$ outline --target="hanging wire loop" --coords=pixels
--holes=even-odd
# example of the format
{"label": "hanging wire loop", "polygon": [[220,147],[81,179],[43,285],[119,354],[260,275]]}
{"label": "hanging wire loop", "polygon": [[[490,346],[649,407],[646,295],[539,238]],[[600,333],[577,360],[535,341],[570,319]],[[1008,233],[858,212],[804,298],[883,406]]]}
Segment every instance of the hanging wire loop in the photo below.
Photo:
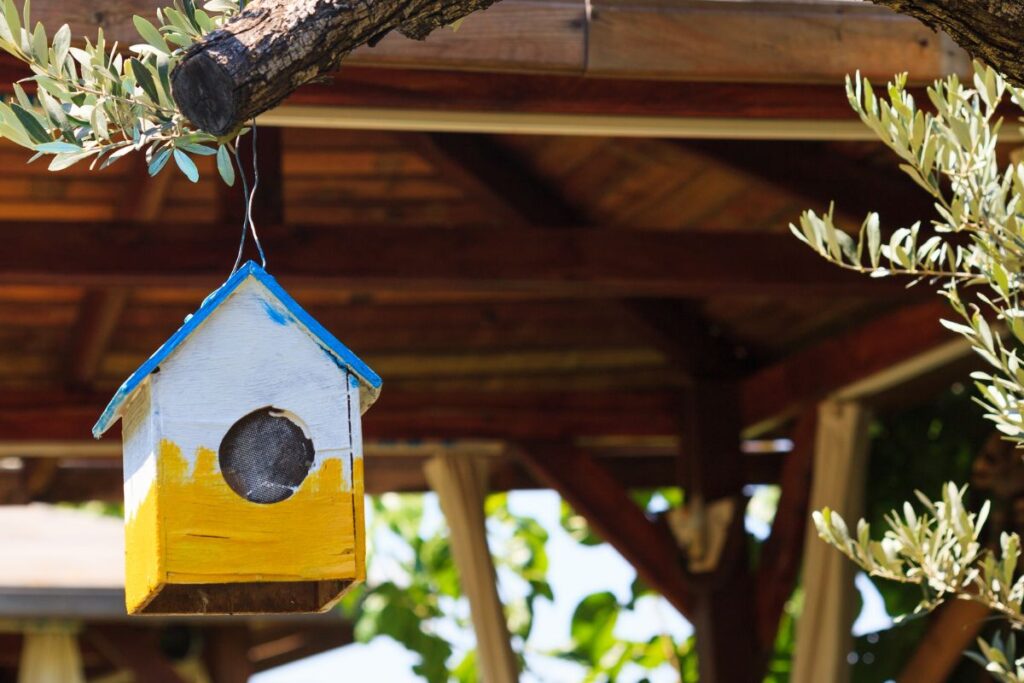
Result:
{"label": "hanging wire loop", "polygon": [[255,244],[260,257],[262,267],[266,269],[267,263],[266,255],[258,235],[257,229],[252,215],[254,199],[259,183],[259,175],[257,141],[257,127],[254,119],[251,126],[251,140],[253,184],[250,190],[240,151],[240,145],[236,144],[234,150],[235,160],[242,183],[244,207],[242,227],[239,246],[235,262],[231,272],[233,275],[241,265],[248,231],[251,232]]}

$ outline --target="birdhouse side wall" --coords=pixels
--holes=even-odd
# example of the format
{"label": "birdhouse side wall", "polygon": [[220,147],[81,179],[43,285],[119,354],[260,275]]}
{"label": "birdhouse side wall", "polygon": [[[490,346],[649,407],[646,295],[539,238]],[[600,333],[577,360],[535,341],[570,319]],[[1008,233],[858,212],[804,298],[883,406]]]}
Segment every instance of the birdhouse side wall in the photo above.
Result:
{"label": "birdhouse side wall", "polygon": [[363,410],[361,402],[362,393],[360,381],[353,373],[348,375],[349,397],[348,403],[350,431],[352,484],[354,516],[356,575],[356,581],[364,581],[366,577],[366,543],[365,532],[363,444],[362,440],[361,417]]}
{"label": "birdhouse side wall", "polygon": [[[157,454],[160,524],[163,535],[163,564],[168,584],[195,584],[323,580],[332,579],[355,580],[363,576],[362,481],[358,383],[261,284],[254,280],[242,284],[162,365],[152,377],[153,405],[152,422]],[[312,442],[315,455],[309,473],[286,500],[269,504],[253,503],[231,489],[221,471],[218,451],[227,432],[242,417],[271,406],[292,419]]]}
{"label": "birdhouse side wall", "polygon": [[135,612],[146,604],[165,581],[163,537],[161,526],[160,501],[156,485],[158,471],[151,383],[147,380],[138,390],[126,408],[123,416],[124,492],[124,505],[126,540],[126,570],[125,581],[126,603],[129,612]]}

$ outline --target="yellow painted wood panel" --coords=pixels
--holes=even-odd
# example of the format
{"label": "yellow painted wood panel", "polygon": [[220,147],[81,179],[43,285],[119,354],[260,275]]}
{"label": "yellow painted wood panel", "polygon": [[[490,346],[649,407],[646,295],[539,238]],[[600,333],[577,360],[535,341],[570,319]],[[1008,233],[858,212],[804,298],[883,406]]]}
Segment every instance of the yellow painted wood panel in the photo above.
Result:
{"label": "yellow painted wood panel", "polygon": [[128,613],[134,613],[142,609],[156,594],[165,582],[164,551],[164,530],[162,526],[160,501],[157,488],[154,484],[133,515],[126,520],[125,531],[125,558],[126,562],[125,591],[126,605]]}
{"label": "yellow painted wood panel", "polygon": [[292,497],[282,502],[266,505],[246,501],[230,489],[216,467],[216,452],[201,447],[192,473],[179,447],[169,440],[160,443],[159,495],[165,545],[167,579],[169,583],[212,583],[333,579],[353,579],[358,574],[352,491],[343,491],[342,461],[330,459],[308,477]]}

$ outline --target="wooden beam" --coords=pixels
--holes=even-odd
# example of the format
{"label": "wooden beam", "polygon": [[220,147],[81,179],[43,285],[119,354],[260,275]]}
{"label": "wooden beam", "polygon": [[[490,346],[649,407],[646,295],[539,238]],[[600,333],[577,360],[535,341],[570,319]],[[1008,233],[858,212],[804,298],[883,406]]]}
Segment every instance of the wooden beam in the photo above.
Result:
{"label": "wooden beam", "polygon": [[905,174],[898,169],[895,155],[888,165],[871,164],[847,157],[826,143],[815,141],[790,141],[783,143],[768,141],[700,140],[681,143],[686,149],[724,164],[737,171],[759,179],[805,200],[808,208],[823,214],[834,201],[837,216],[841,215],[850,223],[859,226],[869,211],[879,211],[883,226],[894,228],[909,226],[917,220],[926,225],[936,214],[931,197],[924,192]]}
{"label": "wooden beam", "polygon": [[332,623],[271,629],[267,634],[263,629],[258,630],[252,635],[259,640],[249,648],[249,657],[253,660],[255,672],[261,672],[350,644],[354,641],[352,625],[347,622]]}
{"label": "wooden beam", "polygon": [[[599,391],[569,392],[435,392],[389,390],[366,416],[365,428],[368,438],[466,438],[549,439],[610,435],[665,436],[676,432],[676,400],[671,392],[646,390],[626,393]],[[744,424],[751,434],[798,414],[801,408],[850,386],[884,387],[872,378],[893,373],[893,367],[912,366],[894,382],[935,368],[935,363],[920,364],[921,357],[947,363],[952,357],[945,349],[956,342],[936,321],[947,312],[939,301],[915,305],[881,317],[801,351],[752,374],[743,381],[740,396]],[[51,392],[25,391],[0,395],[0,441],[78,441],[86,437],[107,396],[77,396]],[[956,345],[957,358],[971,352]]]}
{"label": "wooden beam", "polygon": [[[329,82],[304,85],[284,105],[260,117],[261,125],[269,126],[366,130],[684,138],[799,140],[877,140],[875,134],[862,124],[850,108],[842,88],[835,83],[813,84],[653,81],[608,78],[588,79],[575,76],[384,69],[353,67],[336,74]],[[11,93],[9,84],[31,74],[11,58],[0,54],[0,92]],[[1021,139],[1016,129],[1001,131],[1003,142]],[[928,101],[923,89],[910,88],[918,102]]]}
{"label": "wooden beam", "polygon": [[186,683],[185,679],[177,672],[158,646],[155,631],[143,630],[134,627],[111,625],[90,625],[83,634],[100,652],[119,668],[128,669],[139,681],[143,680],[149,683]]}
{"label": "wooden beam", "polygon": [[[351,66],[324,80],[301,87],[284,106],[315,106],[330,109],[368,109],[495,113],[527,115],[585,115],[713,120],[728,117],[777,120],[820,120],[861,124],[850,107],[842,87],[838,83],[812,84],[653,81],[621,78],[586,79],[575,76],[428,70],[424,69],[382,69]],[[0,53],[0,92],[12,94],[11,84],[32,74],[24,65],[8,55]],[[928,101],[922,88],[909,88],[919,102]],[[23,87],[32,92],[32,83],[26,82]]]}
{"label": "wooden beam", "polygon": [[558,194],[539,179],[521,160],[514,157],[495,140],[488,136],[436,133],[427,137],[419,135],[417,147],[445,176],[450,176],[491,206],[499,219],[504,216],[506,221],[529,226],[557,225],[570,227],[582,225],[581,217]]}
{"label": "wooden beam", "polygon": [[[42,489],[29,495],[21,469],[0,471],[0,505],[11,504],[101,501],[117,503],[123,500],[123,477],[118,444],[113,444],[109,452],[117,453],[118,457],[65,458],[24,455],[24,468],[38,464],[52,468],[52,477]],[[429,489],[421,468],[428,458],[424,455],[375,455],[373,443],[366,443],[366,492],[373,494],[396,492],[423,492]],[[612,454],[596,453],[594,457],[628,490],[649,489],[672,485],[676,479],[676,464],[672,456],[641,453],[632,454],[627,451]],[[545,487],[519,462],[513,458],[496,457],[491,465],[488,489],[492,491],[527,490]],[[783,453],[745,455],[742,459],[743,479],[746,484],[777,484],[788,455]],[[9,450],[11,444],[0,444],[0,450]]]}
{"label": "wooden beam", "polygon": [[753,683],[758,680],[756,660],[758,649],[754,607],[754,584],[748,564],[743,518],[746,500],[743,495],[738,448],[741,424],[735,383],[729,381],[705,380],[697,384],[694,391],[682,396],[680,429],[679,482],[687,495],[687,507],[700,525],[699,508],[720,501],[731,501],[733,507],[731,520],[724,543],[724,549],[713,571],[699,575],[701,581],[694,584],[691,620],[695,628],[700,681],[711,683]]}
{"label": "wooden beam", "polygon": [[119,219],[132,222],[155,222],[159,220],[168,191],[175,174],[169,173],[161,173],[155,176],[149,176],[148,167],[142,154],[136,154],[128,160],[130,167],[126,175],[127,185],[121,195],[121,202],[117,212]]}
{"label": "wooden beam", "polygon": [[56,460],[34,459],[26,459],[23,463],[21,468],[16,470],[0,471],[0,505],[24,505],[31,502],[44,499],[49,493],[55,482],[59,469]]}
{"label": "wooden beam", "polygon": [[[837,82],[857,69],[876,80],[905,69],[914,78],[928,81],[967,65],[962,52],[918,22],[870,5],[836,1],[808,3],[794,0],[768,3],[685,0],[680,2],[601,0],[587,4],[580,0],[503,0],[489,9],[469,16],[456,31],[437,31],[424,41],[413,41],[396,34],[388,35],[373,48],[361,48],[344,63],[394,67],[439,68],[511,72],[564,73],[688,80],[748,80]],[[59,0],[37,0],[32,7],[34,18],[41,19],[51,32],[63,22],[71,23],[73,35],[95,36],[97,24],[103,27],[108,40],[128,45],[138,41],[130,20],[134,13],[152,17],[161,0],[88,0],[69,5]]]}
{"label": "wooden beam", "polygon": [[129,293],[125,288],[113,288],[87,290],[80,305],[79,317],[72,331],[68,360],[67,379],[70,387],[80,389],[89,389],[95,379],[104,355],[109,345],[128,299]]}
{"label": "wooden beam", "polygon": [[[836,269],[787,234],[630,231],[602,229],[519,229],[395,227],[379,230],[346,225],[329,227],[261,226],[261,237],[273,256],[274,272],[286,286],[301,285],[372,290],[515,292],[565,298],[652,297],[683,298],[736,295],[779,296],[817,294],[881,296],[902,291],[902,283],[863,277]],[[39,223],[27,232],[20,226],[0,226],[0,230],[21,235],[0,253],[0,283],[102,286],[164,285],[213,287],[222,281],[236,245],[238,226],[114,224],[87,226],[81,224]]]}
{"label": "wooden beam", "polygon": [[695,301],[666,299],[628,299],[624,307],[632,316],[651,342],[669,358],[673,364],[691,378],[702,377],[737,378],[746,373],[752,362],[748,349],[726,337],[699,309],[699,305]]}
{"label": "wooden beam", "polygon": [[638,3],[628,0],[594,0],[591,11],[592,20],[588,36],[587,73],[597,75],[639,75],[667,79],[690,79],[809,81],[841,82],[845,75],[858,69],[875,80],[891,78],[895,65],[901,64],[917,78],[930,80],[968,67],[968,59],[943,36],[934,33],[927,27],[866,4],[843,2],[745,2],[740,5],[714,0],[665,3],[654,0]]}
{"label": "wooden beam", "polygon": [[[462,392],[406,391],[394,389],[384,393],[364,419],[364,433],[367,440],[451,438],[556,439],[584,436],[644,436],[672,434],[674,430],[673,396],[667,392],[651,391],[625,393],[616,391],[544,392]],[[79,443],[89,439],[90,429],[110,397],[106,395],[81,395],[58,392],[26,392],[0,395],[0,442],[34,441]]]}
{"label": "wooden beam", "polygon": [[[960,348],[958,339],[939,325],[939,319],[949,315],[948,304],[935,300],[908,306],[869,321],[847,332],[827,339],[756,372],[744,381],[741,397],[745,426],[755,427],[760,423],[776,423],[780,419],[796,415],[802,406],[860,383],[867,383],[858,396],[886,388],[892,382],[878,382],[870,386],[873,377],[885,374],[894,368],[924,357],[934,357],[935,363],[918,364],[893,381],[904,381],[913,376],[970,353],[970,348]],[[949,353],[944,350],[951,344],[955,345]]]}
{"label": "wooden beam", "polygon": [[761,662],[766,662],[773,650],[781,617],[786,603],[792,595],[798,579],[809,516],[809,502],[813,473],[814,452],[817,429],[817,411],[815,407],[806,408],[798,419],[793,432],[794,449],[788,454],[783,465],[780,481],[781,495],[769,537],[763,547],[757,573],[757,630]]}
{"label": "wooden beam", "polygon": [[617,550],[636,570],[639,577],[662,595],[685,616],[691,615],[694,605],[689,584],[675,540],[667,527],[648,518],[628,495],[625,488],[591,456],[569,444],[522,443],[517,452],[536,477],[558,492],[580,514],[585,517],[597,533]]}
{"label": "wooden beam", "polygon": [[927,631],[901,671],[898,680],[902,683],[942,683],[948,680],[953,671],[964,659],[964,651],[973,648],[979,633],[989,622],[990,610],[983,604],[966,600],[950,600],[931,616]]}

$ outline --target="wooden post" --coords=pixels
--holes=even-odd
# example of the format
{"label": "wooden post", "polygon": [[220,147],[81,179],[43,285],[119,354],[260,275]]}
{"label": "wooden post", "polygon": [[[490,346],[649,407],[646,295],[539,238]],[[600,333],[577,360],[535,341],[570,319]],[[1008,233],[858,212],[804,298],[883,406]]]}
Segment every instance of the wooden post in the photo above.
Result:
{"label": "wooden post", "polygon": [[212,627],[206,630],[203,657],[207,671],[212,683],[246,683],[254,672],[254,667],[248,655],[249,642],[248,631],[243,625],[233,626]]}
{"label": "wooden post", "polygon": [[[818,538],[813,529],[807,533],[802,574],[805,592],[803,612],[798,621],[791,683],[844,683],[849,680],[848,654],[852,648],[851,626],[854,619],[854,565]],[[831,400],[820,404],[814,470],[810,501],[811,510],[829,506],[852,523],[862,515],[865,468],[868,452],[868,413],[859,403]]]}
{"label": "wooden post", "polygon": [[683,396],[679,464],[679,480],[685,492],[689,513],[699,515],[699,508],[727,498],[733,502],[733,516],[723,552],[714,570],[696,577],[693,583],[694,604],[691,620],[695,628],[700,680],[704,683],[754,683],[758,678],[756,628],[752,581],[748,566],[743,524],[745,501],[742,495],[743,479],[739,447],[741,421],[737,386],[731,381],[703,381]]}
{"label": "wooden post", "polygon": [[817,426],[817,410],[810,408],[801,413],[792,432],[794,448],[785,458],[780,478],[781,494],[769,537],[762,548],[757,577],[758,634],[763,663],[772,653],[785,603],[790,599],[799,577],[800,564],[808,530],[809,500],[812,480]]}
{"label": "wooden post", "polygon": [[27,631],[24,635],[20,664],[18,668],[18,683],[49,683],[57,681],[64,683],[84,683],[85,679],[77,638],[73,628],[61,625],[48,627],[42,627]]}
{"label": "wooden post", "polygon": [[438,495],[441,507],[449,524],[452,551],[464,592],[468,598],[477,639],[477,650],[484,683],[515,683],[518,679],[518,666],[510,644],[510,638],[502,604],[497,593],[495,568],[487,544],[484,509],[487,475],[486,463],[478,458],[442,454],[430,460],[424,467],[428,481]]}

